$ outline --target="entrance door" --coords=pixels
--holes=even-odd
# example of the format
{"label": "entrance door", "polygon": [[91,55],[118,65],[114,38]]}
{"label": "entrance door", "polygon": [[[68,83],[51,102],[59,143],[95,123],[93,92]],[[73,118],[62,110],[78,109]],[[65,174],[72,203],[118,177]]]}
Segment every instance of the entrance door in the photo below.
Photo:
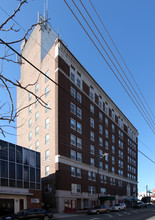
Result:
{"label": "entrance door", "polygon": [[24,200],[22,199],[20,199],[19,204],[19,209],[21,212],[24,208]]}
{"label": "entrance door", "polygon": [[7,215],[5,214],[10,214],[14,213],[14,199],[0,199],[0,216]]}
{"label": "entrance door", "polygon": [[81,199],[77,199],[77,210],[80,210],[81,208]]}

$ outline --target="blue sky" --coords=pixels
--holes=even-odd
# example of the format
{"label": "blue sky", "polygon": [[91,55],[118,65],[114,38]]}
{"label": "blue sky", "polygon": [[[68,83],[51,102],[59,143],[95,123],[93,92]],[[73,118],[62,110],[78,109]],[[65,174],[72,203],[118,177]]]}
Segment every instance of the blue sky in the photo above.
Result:
{"label": "blue sky", "polygon": [[[107,0],[91,0],[100,15],[103,22],[122,55],[147,101],[153,113],[155,114],[155,102],[154,100],[155,88],[154,84],[155,80],[155,64],[154,60],[155,52],[155,32],[154,28],[155,14],[155,1],[153,0],[145,1],[147,0]],[[55,31],[58,32],[60,36],[71,51],[94,78],[122,111],[137,129],[139,133],[139,150],[141,151],[153,160],[155,156],[154,141],[155,143],[155,136],[129,97],[100,55],[79,24],[69,10],[63,0],[49,0],[48,7],[48,16],[50,19],[50,23]],[[18,36],[23,34],[31,25],[37,22],[37,14],[39,10],[42,15],[44,11],[44,0],[33,0],[23,6],[20,12],[14,19],[22,26],[18,35]],[[138,156],[138,171],[139,191],[145,191],[147,185],[152,190],[155,186],[154,164],[139,153]],[[10,15],[18,5],[18,1],[14,0],[8,0],[0,2],[0,24],[8,17],[3,10],[5,10]],[[124,68],[122,63],[101,24],[95,15],[88,1],[83,1],[90,13],[92,13],[94,20],[98,26],[109,45],[114,52],[118,60]],[[20,75],[20,67],[9,63],[4,63],[4,70],[5,74],[13,79],[19,79]],[[0,103],[2,103],[9,98],[8,97],[3,89],[0,88]],[[16,143],[16,135],[7,135],[5,139],[1,134],[0,138]],[[11,32],[6,35],[8,40],[15,37],[15,33]],[[13,87],[12,92],[15,103],[16,103],[16,91]],[[12,129],[7,129],[7,131],[16,134],[16,130]],[[0,33],[1,36],[4,40],[6,37],[5,33]],[[76,12],[75,8],[71,2],[71,0],[66,1],[71,5]],[[20,52],[20,44],[15,47]],[[79,1],[75,0],[81,8]],[[19,29],[18,25],[15,26]],[[127,76],[131,79],[129,75]]]}

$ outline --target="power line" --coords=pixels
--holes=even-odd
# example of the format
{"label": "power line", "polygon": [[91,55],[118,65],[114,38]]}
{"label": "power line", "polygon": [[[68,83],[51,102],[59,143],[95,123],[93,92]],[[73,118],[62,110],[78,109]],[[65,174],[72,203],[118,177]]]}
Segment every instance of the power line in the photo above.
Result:
{"label": "power line", "polygon": [[127,64],[124,59],[117,47],[115,43],[109,33],[102,20],[100,16],[99,15],[99,14],[92,3],[91,0],[89,0],[90,3],[96,14],[105,30],[114,46],[119,55],[127,69],[134,82],[136,86],[143,98],[153,117],[155,118],[155,116],[152,111],[147,102],[147,101],[139,87],[136,81],[133,76],[133,75],[130,70],[128,66],[127,65]]}
{"label": "power line", "polygon": [[[125,76],[125,77],[133,90],[138,98],[140,102],[144,108],[146,112],[149,116],[149,119],[150,117],[152,123],[151,124],[153,123],[155,126],[155,124],[146,108],[139,96],[133,86],[126,74],[124,70],[123,70],[121,65],[120,64],[112,51],[109,46],[105,39],[101,33],[99,29],[94,21],[86,8],[81,0],[80,1],[80,2],[87,13],[89,17],[93,23],[100,35],[104,41],[110,52],[119,66],[121,70]],[[138,102],[134,95],[133,94],[132,92],[132,96],[133,95],[137,102]],[[125,83],[127,85],[125,81],[123,80]],[[71,1],[75,2],[73,0]],[[128,85],[127,87],[129,88]],[[141,108],[142,110],[142,107]]]}
{"label": "power line", "polygon": [[[143,110],[142,108],[142,111],[141,111],[133,99],[129,93],[126,89],[122,82],[121,81],[118,77],[117,75],[109,63],[106,59],[103,54],[97,46],[93,39],[91,37],[82,24],[73,11],[66,1],[67,0],[64,0],[64,1],[74,16],[82,27],[85,32],[92,42],[102,57],[107,64],[108,66],[114,74],[115,76],[118,80],[126,92],[137,108],[143,117],[150,128],[155,135],[154,127],[153,129],[152,127],[149,123],[145,117],[142,112]],[[145,112],[144,114],[146,115]],[[147,115],[146,117],[148,118]]]}

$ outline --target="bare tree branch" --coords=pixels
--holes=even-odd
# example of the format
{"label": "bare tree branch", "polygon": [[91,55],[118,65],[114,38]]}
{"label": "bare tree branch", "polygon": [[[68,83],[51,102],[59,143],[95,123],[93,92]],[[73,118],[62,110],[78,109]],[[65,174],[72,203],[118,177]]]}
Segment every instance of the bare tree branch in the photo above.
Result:
{"label": "bare tree branch", "polygon": [[18,7],[11,16],[6,19],[7,20],[3,22],[1,26],[0,24],[0,31],[8,22],[8,21],[12,19],[16,14],[16,13],[20,11],[21,6],[25,3],[27,3],[27,0],[22,0],[24,1],[20,1],[20,3]]}

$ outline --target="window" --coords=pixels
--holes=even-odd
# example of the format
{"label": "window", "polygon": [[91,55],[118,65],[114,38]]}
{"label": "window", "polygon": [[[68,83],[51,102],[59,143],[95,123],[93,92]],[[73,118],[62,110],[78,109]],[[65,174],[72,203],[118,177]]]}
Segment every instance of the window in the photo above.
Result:
{"label": "window", "polygon": [[94,98],[94,93],[91,89],[90,91],[90,98],[93,102]]}
{"label": "window", "polygon": [[88,180],[91,180],[91,172],[89,170],[88,175]]}
{"label": "window", "polygon": [[90,158],[90,165],[94,167],[94,158]]}
{"label": "window", "polygon": [[100,148],[99,150],[99,155],[102,155],[103,153],[103,152]]}
{"label": "window", "polygon": [[39,147],[39,141],[36,141],[35,144],[35,150],[38,151]]}
{"label": "window", "polygon": [[81,87],[81,80],[77,78],[77,85],[80,89]]}
{"label": "window", "polygon": [[97,193],[96,192],[96,188],[93,186],[88,186],[88,193],[93,194]]}
{"label": "window", "polygon": [[99,137],[99,145],[102,146],[103,146],[103,138],[101,137]]}
{"label": "window", "polygon": [[81,178],[81,169],[77,168],[77,177],[80,178]]}
{"label": "window", "polygon": [[107,149],[108,151],[109,145],[108,147],[108,143],[109,142],[105,141],[105,149]]}
{"label": "window", "polygon": [[115,115],[114,114],[114,110],[112,110],[111,115],[112,119],[114,120]]}
{"label": "window", "polygon": [[74,114],[76,114],[76,108],[75,104],[71,103],[70,104],[70,112]]}
{"label": "window", "polygon": [[76,176],[76,172],[75,167],[71,167],[71,176],[75,177]]}
{"label": "window", "polygon": [[49,110],[49,100],[46,104],[45,111],[46,114]]}
{"label": "window", "polygon": [[105,137],[108,138],[108,131],[109,130],[105,129]]}
{"label": "window", "polygon": [[90,106],[90,112],[94,114],[94,107],[91,103]]}
{"label": "window", "polygon": [[29,102],[31,100],[32,96],[32,94],[30,92],[28,95]]}
{"label": "window", "polygon": [[115,126],[116,125],[112,124],[112,131],[114,134],[115,130]]}
{"label": "window", "polygon": [[45,121],[45,128],[48,129],[49,129],[49,119],[48,117]]}
{"label": "window", "polygon": [[94,132],[90,131],[90,140],[93,141],[94,141]]}
{"label": "window", "polygon": [[105,118],[105,125],[108,126],[108,118]]}
{"label": "window", "polygon": [[109,104],[105,103],[105,112],[108,116],[108,105]]}
{"label": "window", "polygon": [[108,177],[104,176],[104,183],[107,183],[107,178]]}
{"label": "window", "polygon": [[105,161],[108,161],[108,155],[105,155]]}
{"label": "window", "polygon": [[96,181],[96,174],[94,173],[92,173],[92,180],[95,181]]}
{"label": "window", "polygon": [[45,145],[49,145],[49,134],[46,134],[45,137]]}
{"label": "window", "polygon": [[36,112],[35,115],[35,122],[38,122],[39,118],[39,112]]}
{"label": "window", "polygon": [[71,90],[70,93],[71,91],[71,96],[74,98],[76,98],[76,90],[72,87],[71,86]]}
{"label": "window", "polygon": [[32,124],[32,119],[29,119],[29,128],[31,128]]}
{"label": "window", "polygon": [[48,176],[49,174],[49,166],[46,166],[45,169],[45,176]]}
{"label": "window", "polygon": [[71,151],[71,159],[76,160],[76,152],[72,150]]}
{"label": "window", "polygon": [[90,117],[90,125],[93,129],[94,127],[94,119]]}
{"label": "window", "polygon": [[103,183],[103,175],[100,175],[100,182]]}
{"label": "window", "polygon": [[115,164],[115,158],[116,157],[112,156],[112,164]]}
{"label": "window", "polygon": [[115,143],[115,137],[116,136],[112,135],[112,142]]}
{"label": "window", "polygon": [[49,150],[46,150],[45,153],[45,159],[46,161],[49,160]]}
{"label": "window", "polygon": [[92,145],[90,145],[90,153],[94,155],[94,146]]}
{"label": "window", "polygon": [[99,112],[99,120],[102,121],[103,120],[103,116],[101,112]]}
{"label": "window", "polygon": [[30,115],[32,112],[32,106],[30,104],[28,112]]}
{"label": "window", "polygon": [[77,91],[77,101],[81,103],[82,103],[82,97]]}
{"label": "window", "polygon": [[37,99],[35,102],[35,108],[37,108],[39,103]]}
{"label": "window", "polygon": [[32,137],[32,132],[29,132],[29,141],[31,141]]}
{"label": "window", "polygon": [[71,189],[72,193],[81,193],[81,185],[79,184],[71,184]]}
{"label": "window", "polygon": [[35,86],[35,93],[37,93],[39,89],[39,85],[38,82]]}
{"label": "window", "polygon": [[106,193],[106,188],[101,188],[100,191],[102,195],[105,195]]}
{"label": "window", "polygon": [[105,170],[108,171],[108,164],[105,164]]}
{"label": "window", "polygon": [[49,75],[49,71],[47,71],[45,75],[46,75],[45,80],[45,84],[49,79],[48,80]]}
{"label": "window", "polygon": [[35,129],[35,136],[38,136],[39,132],[39,129],[38,125]]}
{"label": "window", "polygon": [[82,139],[78,137],[77,138],[77,148],[80,148],[81,150],[82,146]]}
{"label": "window", "polygon": [[82,154],[78,152],[77,153],[77,161],[82,162]]}
{"label": "window", "polygon": [[112,172],[114,175],[115,171],[115,168],[113,166],[112,168]]}
{"label": "window", "polygon": [[82,126],[78,121],[77,124],[77,133],[78,131],[81,135],[82,131]]}
{"label": "window", "polygon": [[81,109],[77,107],[77,117],[81,119],[82,119],[82,110]]}
{"label": "window", "polygon": [[99,161],[99,168],[102,169],[103,169],[103,162],[101,161]]}
{"label": "window", "polygon": [[75,75],[72,71],[70,75],[71,81],[75,83]]}
{"label": "window", "polygon": [[70,140],[70,144],[74,146],[76,146],[76,136],[72,134],[71,134],[70,138],[71,138]]}
{"label": "window", "polygon": [[102,134],[103,134],[103,126],[99,124],[99,133]]}
{"label": "window", "polygon": [[102,97],[100,95],[99,98],[99,106],[102,110],[103,106],[102,101]]}
{"label": "window", "polygon": [[75,120],[71,118],[70,123],[71,121],[71,128],[75,130],[76,130],[76,121]]}
{"label": "window", "polygon": [[28,148],[32,150],[32,146],[28,146],[30,147]]}
{"label": "window", "polygon": [[45,89],[45,96],[46,98],[49,94],[49,87],[48,85]]}
{"label": "window", "polygon": [[115,153],[115,147],[116,146],[112,145],[112,153]]}

